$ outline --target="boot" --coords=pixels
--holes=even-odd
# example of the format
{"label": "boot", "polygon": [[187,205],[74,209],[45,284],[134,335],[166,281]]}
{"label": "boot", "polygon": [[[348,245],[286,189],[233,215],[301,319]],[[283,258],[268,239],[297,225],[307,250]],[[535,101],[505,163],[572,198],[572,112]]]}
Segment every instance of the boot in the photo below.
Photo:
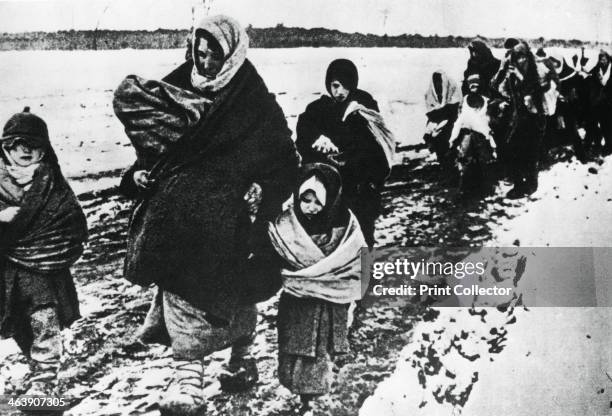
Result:
{"label": "boot", "polygon": [[199,360],[188,361],[176,360],[173,363],[175,378],[172,384],[164,394],[159,404],[159,408],[161,416],[197,416],[202,414],[206,407],[203,395],[203,363]]}
{"label": "boot", "polygon": [[225,366],[224,371],[219,377],[222,391],[233,393],[246,391],[255,386],[258,380],[258,371],[255,358],[250,355],[251,340],[247,345],[234,345],[232,348],[232,354],[228,364]]}

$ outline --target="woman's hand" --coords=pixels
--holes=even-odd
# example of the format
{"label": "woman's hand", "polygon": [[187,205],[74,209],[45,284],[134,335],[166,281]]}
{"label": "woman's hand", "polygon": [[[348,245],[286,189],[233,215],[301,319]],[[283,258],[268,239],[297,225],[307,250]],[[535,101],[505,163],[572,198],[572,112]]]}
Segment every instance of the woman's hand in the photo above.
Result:
{"label": "woman's hand", "polygon": [[145,170],[139,170],[134,172],[133,177],[134,182],[138,188],[145,190],[150,188],[153,185],[154,181],[150,179],[149,178],[149,173]]}
{"label": "woman's hand", "polygon": [[16,206],[12,206],[0,211],[0,222],[4,223],[8,223],[12,222],[19,212],[20,208]]}
{"label": "woman's hand", "polygon": [[339,153],[339,150],[329,138],[323,135],[322,135],[313,143],[312,148],[317,151],[321,152],[325,154],[332,153]]}

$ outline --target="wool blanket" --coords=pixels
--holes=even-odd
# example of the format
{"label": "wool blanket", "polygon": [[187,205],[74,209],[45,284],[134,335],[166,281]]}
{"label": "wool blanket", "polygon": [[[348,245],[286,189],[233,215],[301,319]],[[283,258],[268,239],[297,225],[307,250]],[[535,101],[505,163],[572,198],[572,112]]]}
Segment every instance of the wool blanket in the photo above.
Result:
{"label": "wool blanket", "polygon": [[293,209],[291,208],[282,213],[274,222],[269,224],[268,232],[273,246],[277,253],[290,265],[292,269],[282,269],[283,289],[287,293],[300,298],[315,298],[338,304],[347,304],[362,298],[361,269],[361,249],[368,246],[354,214],[350,212],[350,219],[345,234],[340,240],[335,250],[326,257],[300,224]]}
{"label": "wool blanket", "polygon": [[[73,191],[63,177],[57,166],[43,162],[35,173],[31,186],[23,195],[19,205],[20,211],[12,222],[2,225],[2,232],[0,236],[0,255],[12,262],[26,268],[42,272],[53,272],[67,269],[81,256],[88,233],[86,219]],[[6,195],[0,192],[0,205],[14,205],[14,200],[3,200]]]}
{"label": "wool blanket", "polygon": [[164,81],[147,80],[136,75],[129,75],[122,81],[114,92],[113,105],[114,112],[125,128],[125,132],[135,148],[137,156],[144,166],[149,168],[176,143],[182,138],[187,136],[200,121],[213,102],[191,91],[176,87]]}
{"label": "wool blanket", "polygon": [[[163,155],[149,173],[155,184],[138,202],[129,226],[124,276],[132,282],[143,285],[156,284],[163,290],[176,294],[201,310],[222,317],[231,315],[239,302],[248,300],[251,287],[266,286],[248,271],[248,258],[257,239],[266,237],[267,222],[278,215],[282,203],[289,195],[297,173],[298,158],[283,112],[248,59],[227,87],[219,92],[205,117],[192,132]],[[262,187],[262,198],[255,223],[251,223],[245,195],[254,182]],[[189,60],[165,79],[174,86],[188,82],[193,63]]]}
{"label": "wool blanket", "polygon": [[389,167],[390,169],[395,163],[395,139],[393,134],[386,125],[381,115],[378,111],[368,108],[361,104],[353,100],[347,107],[343,117],[343,122],[351,113],[356,112],[362,116],[368,122],[368,128],[375,138],[378,144],[382,148]]}

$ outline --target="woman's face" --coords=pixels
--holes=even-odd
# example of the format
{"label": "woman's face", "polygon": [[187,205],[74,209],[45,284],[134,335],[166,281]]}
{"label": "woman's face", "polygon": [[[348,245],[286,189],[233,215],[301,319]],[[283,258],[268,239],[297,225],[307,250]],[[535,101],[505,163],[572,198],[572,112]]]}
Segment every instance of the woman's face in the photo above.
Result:
{"label": "woman's face", "polygon": [[309,219],[321,212],[323,209],[323,207],[315,195],[314,192],[309,190],[303,193],[300,197],[300,209],[303,214]]}
{"label": "woman's face", "polygon": [[609,56],[604,54],[601,54],[599,57],[599,64],[604,68],[606,68],[610,62]]}
{"label": "woman's face", "polygon": [[216,47],[212,46],[210,42],[204,37],[198,37],[197,42],[199,42],[195,51],[194,61],[199,74],[209,79],[213,79],[218,75],[222,68],[224,63],[223,56],[223,52]]}
{"label": "woman's face", "polygon": [[24,139],[18,138],[8,146],[4,146],[5,149],[16,164],[22,167],[26,167],[39,162],[43,158],[45,153],[43,148],[37,147],[31,147]]}
{"label": "woman's face", "polygon": [[349,90],[344,87],[340,81],[336,80],[332,80],[331,84],[330,85],[330,89],[332,97],[334,98],[336,102],[340,103],[344,102],[347,98],[350,92]]}

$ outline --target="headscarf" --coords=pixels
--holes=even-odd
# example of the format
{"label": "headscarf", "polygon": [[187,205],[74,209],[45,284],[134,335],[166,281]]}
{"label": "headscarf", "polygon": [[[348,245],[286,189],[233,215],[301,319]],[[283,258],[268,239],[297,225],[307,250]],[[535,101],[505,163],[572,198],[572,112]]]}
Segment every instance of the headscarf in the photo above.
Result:
{"label": "headscarf", "polygon": [[[194,64],[191,75],[191,81],[194,88],[203,93],[213,93],[219,91],[228,84],[238,71],[245,61],[249,43],[249,39],[247,33],[237,21],[230,17],[221,15],[204,18],[198,25],[194,27],[192,38],[192,54],[194,58]],[[209,79],[199,74],[195,63],[196,51],[195,51],[197,35],[200,31],[204,31],[208,33],[218,42],[222,49],[224,63],[220,71],[214,79]]]}
{"label": "headscarf", "polygon": [[316,175],[314,175],[308,179],[300,186],[298,194],[300,198],[307,192],[313,192],[315,196],[321,205],[325,207],[326,200],[326,196],[327,192],[324,185]]}
{"label": "headscarf", "polygon": [[[296,216],[304,229],[309,235],[322,234],[330,232],[332,228],[346,226],[349,218],[348,209],[345,205],[342,196],[342,184],[339,172],[332,166],[322,163],[305,164],[302,168],[298,180],[298,185],[294,195],[294,208]],[[310,180],[314,176],[325,188],[326,194],[325,203],[321,212],[309,219],[300,211],[300,191],[304,183]]]}
{"label": "headscarf", "polygon": [[[457,83],[450,79],[446,73],[442,70],[437,70],[432,75],[429,86],[425,94],[426,111],[428,112],[442,108],[447,105],[452,104],[460,103],[462,99],[462,95]],[[442,90],[440,95],[442,100],[438,100],[438,95],[435,90],[434,77],[435,73],[440,74],[442,82],[441,81]]]}
{"label": "headscarf", "polygon": [[358,85],[358,71],[354,63],[347,59],[336,59],[329,64],[326,74],[325,84],[327,90],[331,95],[331,82],[334,80],[338,80],[344,87],[350,91],[354,91]]}
{"label": "headscarf", "polygon": [[468,49],[472,52],[476,52],[478,59],[476,59],[471,56],[469,60],[478,65],[483,66],[487,65],[490,62],[496,60],[492,53],[490,49],[484,42],[478,40],[474,40],[469,44]]}
{"label": "headscarf", "polygon": [[[43,119],[31,113],[29,107],[25,107],[23,111],[12,116],[5,125],[3,131],[2,138],[0,138],[1,156],[6,163],[3,163],[6,174],[20,187],[26,187],[32,183],[34,176],[42,161],[46,159],[54,163],[58,162],[52,150],[49,138],[47,126]],[[19,166],[12,158],[8,150],[14,145],[16,140],[23,140],[30,147],[43,149],[42,157],[28,166]]]}

